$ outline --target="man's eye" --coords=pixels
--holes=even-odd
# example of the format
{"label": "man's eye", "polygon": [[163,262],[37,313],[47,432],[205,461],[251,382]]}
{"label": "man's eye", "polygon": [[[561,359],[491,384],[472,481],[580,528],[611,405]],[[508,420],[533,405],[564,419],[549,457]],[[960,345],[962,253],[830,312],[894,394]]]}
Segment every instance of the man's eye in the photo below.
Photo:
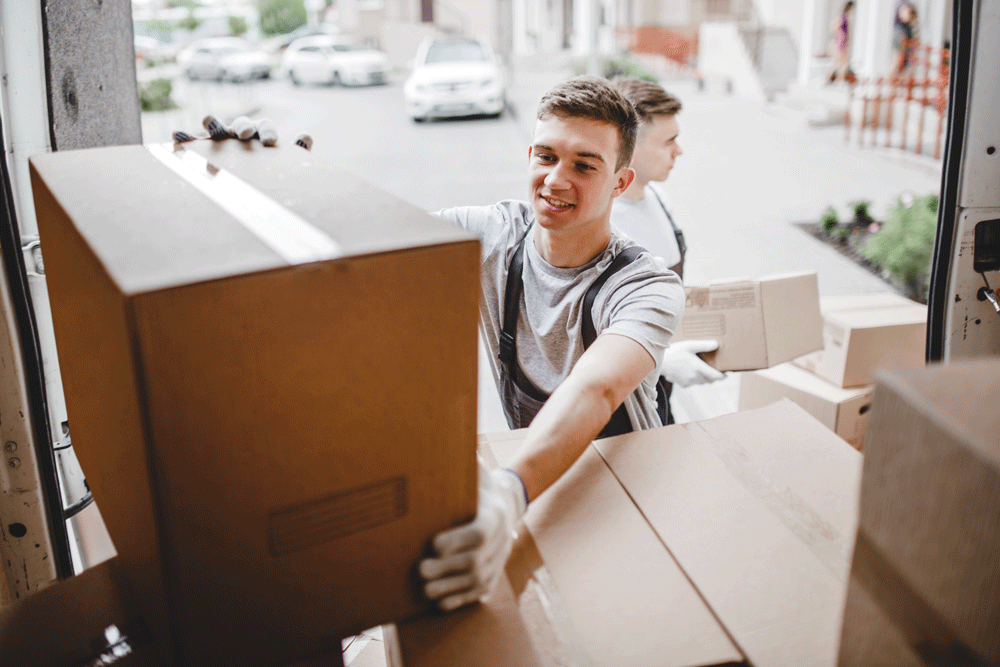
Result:
{"label": "man's eye", "polygon": [[537,156],[540,161],[545,162],[549,162],[554,161],[555,158],[552,156],[544,154],[538,154]]}
{"label": "man's eye", "polygon": [[592,170],[595,168],[594,167],[586,163],[578,163],[577,168],[582,171]]}

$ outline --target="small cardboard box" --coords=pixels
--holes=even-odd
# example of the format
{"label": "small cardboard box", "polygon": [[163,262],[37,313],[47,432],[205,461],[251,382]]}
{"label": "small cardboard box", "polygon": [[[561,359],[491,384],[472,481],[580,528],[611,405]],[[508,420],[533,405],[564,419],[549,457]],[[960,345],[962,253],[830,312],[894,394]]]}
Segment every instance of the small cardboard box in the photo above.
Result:
{"label": "small cardboard box", "polygon": [[[856,532],[861,456],[799,407],[785,400],[767,407],[700,422],[665,427],[596,441],[563,477],[530,505],[524,521],[539,557],[531,559],[516,550],[508,563],[506,580],[494,598],[455,614],[423,618],[398,624],[401,644],[405,667],[453,664],[494,666],[579,664],[600,667],[655,665],[685,666],[727,664],[782,665],[835,665],[853,539]],[[520,431],[487,438],[500,465],[518,448]],[[714,624],[703,615],[710,608]]]}
{"label": "small cardboard box", "polygon": [[793,360],[796,364],[841,387],[853,387],[873,384],[875,368],[884,365],[918,366],[924,364],[926,355],[925,345],[927,307],[894,294],[884,293],[858,296],[825,297],[820,301],[823,317],[823,350]]}
{"label": "small cardboard box", "polygon": [[702,355],[707,362],[719,370],[754,370],[768,368],[821,348],[823,343],[816,272],[808,272],[768,276],[756,279],[714,283],[703,287],[686,287],[687,298],[685,313],[672,340],[697,339],[714,339],[719,341],[719,350]]}
{"label": "small cardboard box", "polygon": [[891,369],[879,371],[865,451],[859,526],[841,640],[840,664],[845,666],[879,664],[906,665],[1000,665],[1000,503],[1000,411],[995,409],[1000,391],[1000,360],[980,359],[919,368]]}
{"label": "small cardboard box", "polygon": [[479,245],[474,237],[382,192],[296,146],[266,150],[258,143],[198,141],[185,147],[135,146],[52,153],[31,158],[31,174],[74,446],[126,572],[133,581],[148,623],[174,665],[275,665],[335,650],[343,636],[426,609],[413,567],[434,533],[474,516],[476,504],[475,451]]}
{"label": "small cardboard box", "polygon": [[740,378],[739,411],[758,408],[784,398],[789,398],[854,447],[860,450],[867,425],[873,387],[841,388],[791,363],[785,363],[772,368],[742,374]]}

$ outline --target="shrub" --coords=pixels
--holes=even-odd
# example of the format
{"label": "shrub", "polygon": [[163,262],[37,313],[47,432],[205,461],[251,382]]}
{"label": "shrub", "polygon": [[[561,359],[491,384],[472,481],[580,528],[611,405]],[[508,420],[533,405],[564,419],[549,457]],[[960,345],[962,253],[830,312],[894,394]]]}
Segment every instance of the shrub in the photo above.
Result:
{"label": "shrub", "polygon": [[289,33],[307,23],[307,14],[303,0],[263,0],[260,5],[259,15],[260,19],[260,27],[263,34],[268,35],[276,35]]}
{"label": "shrub", "polygon": [[181,29],[194,32],[201,24],[203,22],[194,15],[194,8],[188,10],[187,16],[176,23],[177,27]]}
{"label": "shrub", "polygon": [[[627,53],[615,59],[603,59],[600,65],[602,76],[611,79],[617,76],[635,77],[649,81],[653,83],[658,83],[654,74],[633,59]],[[580,61],[574,67],[574,74],[579,75],[587,73],[587,61]]]}
{"label": "shrub", "polygon": [[142,111],[162,111],[177,108],[177,104],[171,99],[172,87],[172,81],[167,78],[156,78],[139,84],[139,94]]}
{"label": "shrub", "polygon": [[836,209],[833,206],[829,206],[823,213],[820,219],[820,225],[824,232],[828,234],[832,233],[839,223],[839,216]]}
{"label": "shrub", "polygon": [[937,225],[938,196],[933,195],[915,198],[904,196],[899,198],[879,232],[872,234],[861,250],[862,255],[879,265],[893,279],[906,287],[910,297],[920,301],[926,301],[926,283],[934,248]]}

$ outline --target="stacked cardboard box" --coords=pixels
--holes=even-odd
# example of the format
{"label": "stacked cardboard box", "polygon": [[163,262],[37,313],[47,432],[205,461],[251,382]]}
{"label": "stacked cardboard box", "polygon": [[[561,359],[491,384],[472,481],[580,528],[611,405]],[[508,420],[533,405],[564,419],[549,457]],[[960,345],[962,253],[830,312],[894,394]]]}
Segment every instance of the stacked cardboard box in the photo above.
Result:
{"label": "stacked cardboard box", "polygon": [[1000,487],[1000,411],[994,409],[1000,392],[1000,361],[982,359],[916,369],[901,369],[879,372],[864,460],[859,527],[844,618],[840,665],[1000,665]]}
{"label": "stacked cardboard box", "polygon": [[745,374],[740,379],[739,410],[760,407],[785,396],[796,402],[853,446],[862,449],[873,388],[872,383],[876,367],[889,364],[923,365],[927,307],[890,293],[859,296],[825,297],[820,301],[823,318],[823,349],[774,368]]}
{"label": "stacked cardboard box", "polygon": [[31,158],[31,173],[67,403],[77,454],[156,640],[174,665],[273,665],[338,649],[341,637],[426,609],[412,567],[435,532],[474,516],[476,501],[475,446],[479,248],[477,240],[296,147],[265,149],[258,143],[202,141],[180,146],[123,147],[55,153]]}
{"label": "stacked cardboard box", "polygon": [[[448,615],[434,616],[399,624],[399,643],[391,664],[412,667],[449,664],[502,666],[507,665],[680,666],[740,664],[769,665],[834,665],[856,519],[861,456],[789,400],[757,410],[596,441],[563,477],[529,506],[525,525],[499,591],[488,601]],[[522,431],[485,438],[502,466],[521,443]]]}
{"label": "stacked cardboard box", "polygon": [[719,350],[702,355],[704,360],[719,370],[748,370],[768,368],[821,348],[823,343],[816,272],[807,272],[719,282],[704,286],[690,286],[686,288],[687,299],[684,316],[672,340],[699,339],[716,339],[719,343]]}

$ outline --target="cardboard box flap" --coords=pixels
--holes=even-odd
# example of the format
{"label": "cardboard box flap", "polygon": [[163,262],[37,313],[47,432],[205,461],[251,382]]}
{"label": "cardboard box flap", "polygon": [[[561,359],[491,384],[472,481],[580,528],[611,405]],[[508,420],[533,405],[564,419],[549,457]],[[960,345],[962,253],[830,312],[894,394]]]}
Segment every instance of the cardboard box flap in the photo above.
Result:
{"label": "cardboard box flap", "polygon": [[823,296],[820,300],[821,311],[823,315],[842,310],[876,309],[891,308],[906,306],[916,306],[922,308],[926,311],[926,306],[891,292],[884,292],[860,295],[839,295]]}
{"label": "cardboard box flap", "polygon": [[[132,294],[159,288],[202,282],[235,274],[262,271],[307,261],[398,250],[416,246],[475,240],[471,235],[387,194],[297,146],[266,148],[257,142],[203,140],[172,148],[168,145],[128,146],[43,154],[31,158],[33,189],[46,188],[62,210],[72,210],[75,226],[123,293]],[[114,216],[107,216],[107,203],[94,198],[93,193],[107,189],[108,179],[134,183],[134,189],[117,191]],[[268,160],[255,159],[262,150],[268,154]],[[121,220],[136,220],[136,225],[122,226]],[[260,205],[244,202],[251,194]],[[286,250],[302,260],[288,259]]]}
{"label": "cardboard box flap", "polygon": [[754,664],[835,664],[850,553],[856,523],[857,491],[860,475],[860,455],[789,400],[769,407],[697,423],[667,427],[596,441],[596,447],[747,658]]}
{"label": "cardboard box flap", "polygon": [[864,307],[832,311],[823,315],[831,321],[855,329],[862,328],[896,326],[926,323],[927,307],[919,304],[894,304],[880,308],[872,307]]}
{"label": "cardboard box flap", "polygon": [[[452,665],[557,665],[653,667],[742,664],[744,659],[592,446],[557,483],[532,503],[525,518],[526,527],[507,565],[507,576],[492,599],[452,616],[435,616],[398,624],[405,667]],[[493,442],[512,447],[518,445],[525,432],[498,434]],[[481,458],[491,458],[488,437],[480,439]],[[500,451],[496,457],[505,463],[506,455]]]}
{"label": "cardboard box flap", "polygon": [[837,386],[807,370],[789,362],[767,369],[760,370],[754,372],[761,376],[817,396],[834,403],[838,403],[872,393],[872,386],[844,388]]}
{"label": "cardboard box flap", "polygon": [[760,293],[764,309],[763,322],[768,352],[768,365],[774,365],[778,360],[785,361],[823,347],[822,320],[819,310],[818,281],[815,273],[808,273],[771,276],[760,279]]}
{"label": "cardboard box flap", "polygon": [[[134,593],[123,573],[116,557],[85,570],[77,576],[57,582],[18,601],[11,606],[0,610],[0,665],[22,667],[78,667],[82,665],[114,664],[123,667],[163,667],[161,647],[154,644],[136,603]],[[117,652],[110,648],[117,644]]]}

